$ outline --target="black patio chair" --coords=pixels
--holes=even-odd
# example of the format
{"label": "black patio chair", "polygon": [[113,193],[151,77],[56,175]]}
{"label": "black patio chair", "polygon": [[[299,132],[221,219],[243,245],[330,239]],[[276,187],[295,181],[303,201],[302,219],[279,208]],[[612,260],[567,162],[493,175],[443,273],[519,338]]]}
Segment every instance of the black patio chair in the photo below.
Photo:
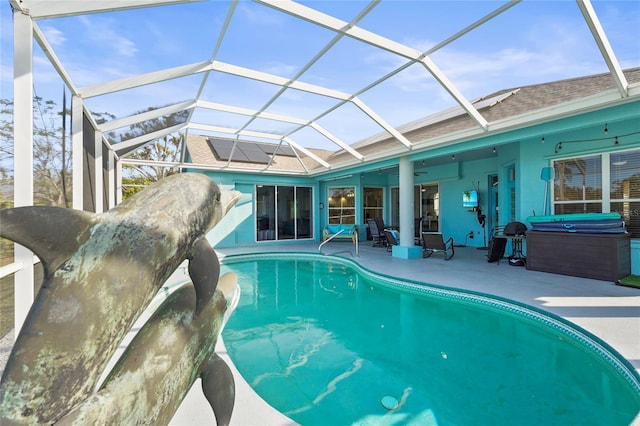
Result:
{"label": "black patio chair", "polygon": [[443,236],[441,233],[431,232],[422,233],[423,247],[423,257],[427,258],[436,252],[442,252],[446,261],[450,260],[455,255],[454,249],[453,238],[451,237],[445,241]]}
{"label": "black patio chair", "polygon": [[383,222],[376,220],[378,218],[368,218],[367,221],[371,235],[373,239],[373,247],[382,247],[387,245],[387,242],[383,232],[384,228],[379,226],[378,222]]}
{"label": "black patio chair", "polygon": [[394,231],[385,229],[383,232],[384,232],[385,238],[387,242],[387,251],[392,251],[392,247],[395,245],[399,245],[399,242],[395,235],[394,236]]}

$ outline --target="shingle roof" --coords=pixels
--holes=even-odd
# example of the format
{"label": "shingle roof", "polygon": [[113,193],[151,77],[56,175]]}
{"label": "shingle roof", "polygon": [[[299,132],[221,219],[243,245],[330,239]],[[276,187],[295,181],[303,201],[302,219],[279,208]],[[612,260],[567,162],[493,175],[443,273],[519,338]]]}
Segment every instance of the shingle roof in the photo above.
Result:
{"label": "shingle roof", "polygon": [[[609,73],[595,75],[501,90],[476,100],[474,104],[482,115],[489,123],[531,113],[535,111],[594,95],[615,88],[615,83]],[[412,143],[417,143],[456,132],[477,128],[477,123],[459,107],[401,126],[398,130]],[[383,132],[353,145],[365,158],[383,153],[402,152],[407,149],[394,138]],[[206,136],[190,135],[187,142],[193,163],[224,166],[228,162],[217,160],[209,145]],[[270,170],[277,171],[306,172],[296,157],[276,156]],[[310,150],[329,163],[335,165],[354,161],[352,155],[344,150],[334,152],[323,150]],[[640,82],[640,67],[625,70],[624,75],[630,84]],[[322,168],[316,161],[299,153],[306,167],[311,170]],[[264,165],[234,162],[234,166],[258,170],[264,169]],[[482,102],[489,99],[489,106]]]}
{"label": "shingle roof", "polygon": [[[488,95],[475,102],[507,93],[514,93],[500,102],[480,110],[481,114],[490,122],[517,116],[570,101],[579,99],[615,88],[615,84],[609,73],[562,80],[553,82],[506,89]],[[477,128],[476,122],[459,108],[459,115],[421,127],[418,123],[429,120],[420,120],[402,127],[412,130],[402,130],[403,135],[413,143],[417,143],[432,138],[463,130]],[[388,136],[381,140],[358,147],[358,151],[365,156],[380,152],[399,148],[399,143],[392,138]],[[640,82],[640,67],[623,71],[629,83],[635,83]],[[343,151],[338,151],[327,160],[331,163],[338,163],[351,160],[350,155]]]}
{"label": "shingle roof", "polygon": [[[310,170],[317,166],[316,161],[300,152],[296,152],[300,157],[302,164],[298,158],[287,155],[280,155],[276,154],[272,163],[267,165],[259,163],[233,161],[233,165],[244,169],[258,171],[267,169],[273,172],[296,172],[300,173],[305,172],[305,167]],[[218,158],[210,142],[211,136],[190,134],[187,139],[187,148],[191,157],[192,164],[204,165],[218,167],[225,167],[229,164],[228,160]],[[308,149],[314,154],[323,159],[327,158],[333,153],[330,151],[314,149]],[[227,140],[233,141],[231,138]]]}

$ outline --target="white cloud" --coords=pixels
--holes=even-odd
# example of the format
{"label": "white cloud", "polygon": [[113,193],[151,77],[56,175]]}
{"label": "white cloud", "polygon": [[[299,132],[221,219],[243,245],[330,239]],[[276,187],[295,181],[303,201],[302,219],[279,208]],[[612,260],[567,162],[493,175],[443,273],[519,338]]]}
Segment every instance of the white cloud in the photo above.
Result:
{"label": "white cloud", "polygon": [[111,19],[106,19],[84,16],[79,17],[86,28],[88,36],[92,42],[99,43],[102,48],[107,47],[112,50],[118,55],[122,57],[134,57],[138,50],[136,44],[131,40],[119,34],[117,27],[118,23]]}
{"label": "white cloud", "polygon": [[280,63],[274,63],[269,65],[262,71],[271,74],[282,77],[288,76],[292,76],[300,67],[290,64]]}
{"label": "white cloud", "polygon": [[[549,16],[536,24],[524,22],[521,33],[512,33],[513,37],[478,38],[474,32],[433,53],[430,58],[458,90],[470,98],[486,95],[494,91],[515,86],[545,82],[572,77],[582,76],[606,71],[603,60],[584,22],[576,17]],[[443,94],[442,90],[436,88],[437,84],[424,67],[413,65],[390,80],[395,89],[407,92],[423,91]],[[368,61],[371,65],[386,68],[387,72],[405,63],[406,59],[397,56],[391,60],[386,52],[378,52],[369,56]],[[401,41],[423,53],[437,44],[431,40],[411,38]],[[632,61],[623,61],[623,67],[638,66]],[[637,40],[626,44],[637,46]],[[498,32],[484,35],[497,36]]]}
{"label": "white cloud", "polygon": [[62,80],[49,61],[48,58],[42,55],[38,55],[34,54],[33,59],[34,80],[34,84],[38,87],[47,85],[53,83],[58,83],[62,84]]}
{"label": "white cloud", "polygon": [[49,43],[55,47],[63,45],[67,39],[62,32],[55,28],[50,26],[41,26],[41,29]]}
{"label": "white cloud", "polygon": [[151,39],[155,40],[153,48],[156,50],[161,51],[163,55],[180,55],[183,45],[170,34],[161,27],[152,22],[145,22],[144,31]]}
{"label": "white cloud", "polygon": [[271,9],[262,7],[255,7],[255,5],[244,3],[246,2],[239,2],[235,13],[240,13],[243,18],[251,25],[272,26],[281,27],[283,24],[283,15],[272,11]]}

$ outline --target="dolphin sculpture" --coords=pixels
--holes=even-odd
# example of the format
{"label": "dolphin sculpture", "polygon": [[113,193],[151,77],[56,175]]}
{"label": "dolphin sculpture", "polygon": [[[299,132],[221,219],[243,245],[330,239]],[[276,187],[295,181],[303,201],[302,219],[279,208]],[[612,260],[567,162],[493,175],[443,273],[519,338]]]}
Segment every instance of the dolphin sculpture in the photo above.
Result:
{"label": "dolphin sculpture", "polygon": [[189,272],[195,291],[195,314],[200,313],[213,297],[219,273],[219,265],[215,252],[204,237],[239,199],[237,191],[221,191],[211,179],[199,173],[183,173],[164,178],[107,212],[98,214],[69,209],[40,206],[22,207],[0,211],[0,236],[16,242],[32,250],[41,259],[44,275],[43,282],[15,343],[0,382],[0,424],[50,424],[60,419],[92,393],[107,363],[134,322],[170,275],[185,259],[189,259]]}
{"label": "dolphin sculpture", "polygon": [[199,376],[202,380],[203,391],[215,414],[216,424],[220,426],[229,424],[234,404],[235,388],[231,371],[214,351],[217,337],[237,303],[240,293],[235,273],[229,272],[221,277],[214,295],[199,313],[195,312],[196,297],[193,286],[186,285],[173,292],[138,332],[107,377],[100,390],[74,409],[59,421],[55,426],[111,424],[116,425],[151,424],[168,424],[188,391]]}

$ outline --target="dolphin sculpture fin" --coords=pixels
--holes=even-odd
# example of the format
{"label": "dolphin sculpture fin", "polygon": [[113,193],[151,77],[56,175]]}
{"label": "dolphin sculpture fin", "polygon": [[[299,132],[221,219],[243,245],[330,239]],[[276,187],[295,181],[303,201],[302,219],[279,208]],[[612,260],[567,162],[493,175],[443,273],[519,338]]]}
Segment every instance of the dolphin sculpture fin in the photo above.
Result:
{"label": "dolphin sculpture fin", "polygon": [[6,238],[26,247],[39,257],[45,269],[45,274],[55,269],[75,252],[88,238],[90,233],[86,232],[94,223],[94,214],[78,210],[49,206],[27,206],[0,210],[0,237]]}
{"label": "dolphin sculpture fin", "polygon": [[198,315],[201,311],[203,307],[207,305],[215,292],[220,272],[219,262],[216,254],[214,250],[205,238],[201,238],[198,242],[195,243],[189,257],[189,266],[188,268],[190,276],[196,291],[196,309],[195,314]]}
{"label": "dolphin sculpture fin", "polygon": [[238,283],[238,277],[236,273],[229,271],[220,277],[216,289],[219,290],[223,294],[225,299],[227,302],[227,309],[223,317],[222,328],[223,329],[232,313],[235,311],[239,301],[241,292]]}
{"label": "dolphin sculpture fin", "polygon": [[230,211],[233,206],[238,202],[242,195],[239,191],[233,190],[220,190],[220,196],[219,201],[222,208],[222,212],[223,216]]}
{"label": "dolphin sculpture fin", "polygon": [[201,372],[202,388],[205,396],[214,412],[217,425],[229,425],[234,406],[235,394],[235,385],[232,372],[228,366],[216,353],[212,353]]}

